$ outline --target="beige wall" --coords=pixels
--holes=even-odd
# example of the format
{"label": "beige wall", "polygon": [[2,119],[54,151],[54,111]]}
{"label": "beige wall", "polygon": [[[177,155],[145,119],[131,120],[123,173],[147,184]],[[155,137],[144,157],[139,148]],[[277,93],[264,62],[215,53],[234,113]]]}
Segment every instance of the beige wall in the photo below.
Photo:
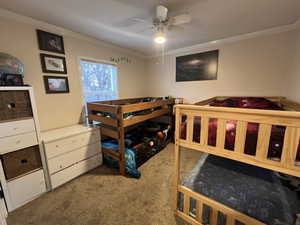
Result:
{"label": "beige wall", "polygon": [[295,35],[295,31],[290,31],[284,33],[267,35],[257,38],[243,40],[238,42],[230,43],[203,49],[199,49],[192,52],[186,52],[180,55],[182,55],[215,49],[220,49],[219,61],[218,80],[212,81],[175,82],[175,55],[166,56],[163,63],[157,63],[158,59],[153,59],[149,67],[149,82],[151,84],[149,91],[149,95],[170,95],[178,97],[184,97],[186,102],[191,102],[219,95],[241,95],[262,96],[283,95],[285,91],[285,85],[283,85],[286,78],[294,45],[292,43]]}
{"label": "beige wall", "polygon": [[[145,66],[146,62],[143,58],[136,57],[126,53],[120,49],[112,47],[93,41],[89,41],[72,35],[64,34],[64,39],[66,54],[68,74],[70,89],[70,94],[45,94],[43,79],[43,74],[41,68],[36,35],[35,26],[25,23],[17,22],[13,20],[0,17],[0,28],[1,32],[0,39],[0,52],[8,53],[20,59],[25,65],[25,81],[34,87],[35,94],[39,118],[42,130],[50,129],[60,127],[71,125],[80,122],[82,107],[82,93],[78,61],[78,57],[84,57],[93,58],[101,60],[108,60],[112,57],[120,57],[124,56],[128,57],[132,60],[132,64],[122,63],[119,64],[119,97],[140,97],[146,95],[145,84]],[[50,32],[62,33],[67,32],[63,29],[54,30],[52,25]]]}
{"label": "beige wall", "polygon": [[300,102],[300,27],[297,31],[295,38],[294,47],[294,52],[295,54],[291,61],[290,71],[290,75],[289,79],[287,79],[286,93],[289,98],[298,102]]}

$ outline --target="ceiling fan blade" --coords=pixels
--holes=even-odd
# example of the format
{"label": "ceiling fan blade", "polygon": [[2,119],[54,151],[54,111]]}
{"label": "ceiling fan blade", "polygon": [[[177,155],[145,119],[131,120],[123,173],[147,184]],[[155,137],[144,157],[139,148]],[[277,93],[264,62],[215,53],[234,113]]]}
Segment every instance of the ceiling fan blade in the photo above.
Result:
{"label": "ceiling fan blade", "polygon": [[170,25],[176,25],[174,26],[179,25],[186,24],[191,22],[191,18],[190,14],[186,13],[184,14],[178,15],[170,18]]}
{"label": "ceiling fan blade", "polygon": [[141,33],[155,33],[155,27],[153,26],[149,26],[145,28],[137,31],[135,32],[140,34]]}
{"label": "ceiling fan blade", "polygon": [[170,34],[171,35],[184,33],[185,30],[184,27],[177,26],[171,25],[172,26],[168,26],[167,33],[168,34]]}
{"label": "ceiling fan blade", "polygon": [[131,17],[133,18],[129,18],[114,24],[113,25],[117,27],[124,28],[135,26],[139,24],[144,24],[149,25],[153,23],[149,21],[148,21],[145,19],[144,19],[137,17]]}

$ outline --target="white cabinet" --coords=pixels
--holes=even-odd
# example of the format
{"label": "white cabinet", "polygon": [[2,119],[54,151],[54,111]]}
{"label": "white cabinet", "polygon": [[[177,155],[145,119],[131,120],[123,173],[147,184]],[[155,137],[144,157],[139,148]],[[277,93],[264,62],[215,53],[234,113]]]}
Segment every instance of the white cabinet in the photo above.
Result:
{"label": "white cabinet", "polygon": [[[32,87],[0,87],[0,157],[0,178],[7,208],[9,212],[25,204],[35,198],[39,196],[46,191],[46,177],[44,171],[46,172],[46,164],[44,154],[41,148],[42,146],[40,136],[40,131],[33,91]],[[36,148],[38,153],[39,163],[36,168],[31,168],[30,160],[33,156],[36,157],[31,148]],[[20,154],[20,150],[24,156],[21,163],[12,155]],[[26,165],[22,164],[23,163],[29,163]]]}
{"label": "white cabinet", "polygon": [[51,188],[53,189],[92,169],[102,164],[100,132],[99,128],[95,127],[86,127],[82,125],[76,125],[68,127],[42,132],[43,144],[47,162]]}

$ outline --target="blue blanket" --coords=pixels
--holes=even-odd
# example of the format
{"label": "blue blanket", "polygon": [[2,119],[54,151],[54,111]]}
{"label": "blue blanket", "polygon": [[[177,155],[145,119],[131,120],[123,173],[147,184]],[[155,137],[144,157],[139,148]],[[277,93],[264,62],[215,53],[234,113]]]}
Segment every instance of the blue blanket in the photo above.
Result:
{"label": "blue blanket", "polygon": [[[132,149],[126,148],[125,151],[125,155],[126,165],[125,163],[126,172],[135,178],[140,178],[141,174],[137,169],[136,160],[136,153]],[[104,163],[109,166],[115,168],[119,168],[118,160],[116,160],[105,154],[104,155]],[[108,148],[115,152],[118,152],[118,144],[111,142],[103,142],[102,145],[103,147]]]}

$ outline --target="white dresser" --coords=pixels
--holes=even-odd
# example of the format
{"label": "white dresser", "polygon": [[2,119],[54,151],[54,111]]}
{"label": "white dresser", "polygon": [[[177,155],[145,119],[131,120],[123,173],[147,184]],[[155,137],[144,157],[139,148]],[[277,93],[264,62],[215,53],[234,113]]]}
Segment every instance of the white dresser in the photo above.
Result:
{"label": "white dresser", "polygon": [[53,189],[92,169],[102,164],[102,160],[100,132],[99,127],[86,127],[82,125],[76,125],[42,132],[43,145],[47,162],[51,188]]}
{"label": "white dresser", "polygon": [[0,178],[5,199],[8,211],[12,211],[17,208],[36,198],[46,191],[46,184],[47,180],[45,175],[46,169],[46,164],[41,144],[39,125],[32,87],[0,87],[0,168]]}

